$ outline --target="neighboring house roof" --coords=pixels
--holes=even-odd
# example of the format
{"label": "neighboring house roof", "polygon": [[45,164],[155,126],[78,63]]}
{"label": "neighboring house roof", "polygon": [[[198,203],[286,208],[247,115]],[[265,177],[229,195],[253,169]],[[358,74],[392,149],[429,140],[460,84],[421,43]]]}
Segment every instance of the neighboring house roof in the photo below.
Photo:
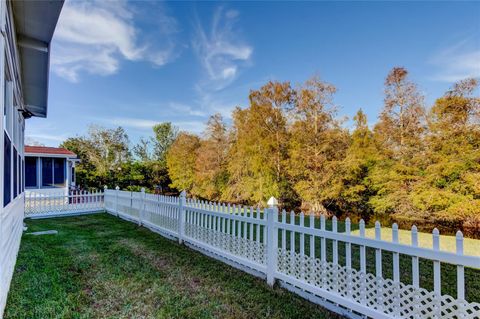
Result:
{"label": "neighboring house roof", "polygon": [[49,78],[50,48],[50,44],[64,1],[60,0],[38,1],[21,0],[11,1],[12,6],[19,50],[21,70],[21,80],[23,91],[24,104],[28,112],[33,116],[46,117],[47,113],[48,82]]}
{"label": "neighboring house roof", "polygon": [[39,146],[27,146],[29,145],[25,146],[25,155],[48,155],[60,157],[75,158],[78,156],[74,153],[66,149],[62,148],[51,147]]}

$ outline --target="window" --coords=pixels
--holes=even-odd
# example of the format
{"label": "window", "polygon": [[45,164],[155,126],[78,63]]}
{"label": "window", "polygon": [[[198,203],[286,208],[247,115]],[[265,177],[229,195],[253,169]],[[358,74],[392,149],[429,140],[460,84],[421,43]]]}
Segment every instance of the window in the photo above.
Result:
{"label": "window", "polygon": [[61,187],[65,186],[65,158],[42,158],[42,187]]}
{"label": "window", "polygon": [[72,183],[75,183],[75,167],[72,167],[71,172],[71,179]]}
{"label": "window", "polygon": [[13,110],[14,112],[13,103],[13,82],[9,81],[5,81],[5,90],[4,103],[5,107],[4,112],[4,128],[7,132],[10,138],[13,136]]}
{"label": "window", "polygon": [[54,161],[54,185],[57,187],[61,187],[65,186],[65,159],[61,158],[55,158]]}
{"label": "window", "polygon": [[25,160],[22,160],[21,177],[22,177],[21,180],[21,188],[22,194],[25,190]]}
{"label": "window", "polygon": [[53,159],[51,158],[42,158],[42,186],[47,187],[52,187],[53,185]]}
{"label": "window", "polygon": [[5,131],[4,134],[4,199],[3,197],[4,208],[11,200],[11,141]]}
{"label": "window", "polygon": [[6,131],[7,128],[8,121],[7,108],[7,85],[5,85],[4,105],[3,114],[3,126]]}
{"label": "window", "polygon": [[14,199],[17,197],[18,193],[18,156],[17,151],[15,147],[13,147],[13,197]]}
{"label": "window", "polygon": [[37,158],[35,157],[26,157],[25,160],[25,186],[28,187],[36,187],[38,186],[37,181]]}

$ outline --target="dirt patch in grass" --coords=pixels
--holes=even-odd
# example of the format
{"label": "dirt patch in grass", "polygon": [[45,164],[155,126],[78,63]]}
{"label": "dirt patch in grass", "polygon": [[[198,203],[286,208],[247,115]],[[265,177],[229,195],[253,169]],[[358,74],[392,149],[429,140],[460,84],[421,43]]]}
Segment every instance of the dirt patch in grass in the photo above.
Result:
{"label": "dirt patch in grass", "polygon": [[119,279],[115,280],[102,279],[97,281],[89,292],[90,299],[94,301],[90,308],[91,310],[89,314],[94,318],[130,318],[133,312],[136,318],[147,318],[158,309],[161,305],[156,294],[155,284],[150,288],[146,289],[143,282],[137,282]]}
{"label": "dirt patch in grass", "polygon": [[165,257],[161,257],[157,255],[152,252],[143,244],[139,242],[132,239],[123,239],[118,242],[129,249],[130,249],[131,253],[138,257],[143,259],[149,263],[152,266],[159,270],[163,271],[167,270],[171,267],[171,263]]}
{"label": "dirt patch in grass", "polygon": [[211,293],[212,291],[217,289],[217,287],[209,286],[205,286],[200,277],[191,275],[180,266],[176,265],[167,257],[158,254],[152,251],[144,244],[131,239],[123,239],[118,242],[128,248],[132,254],[144,260],[149,265],[160,272],[166,273],[168,275],[164,278],[168,283],[175,287],[175,289],[182,293],[195,294],[202,290],[206,290]]}

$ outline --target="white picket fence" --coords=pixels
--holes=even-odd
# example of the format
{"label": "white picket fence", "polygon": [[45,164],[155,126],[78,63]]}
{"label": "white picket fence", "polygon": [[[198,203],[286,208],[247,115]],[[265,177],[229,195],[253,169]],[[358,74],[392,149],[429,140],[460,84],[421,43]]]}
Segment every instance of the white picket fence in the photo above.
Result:
{"label": "white picket fence", "polygon": [[[110,213],[144,226],[169,238],[175,239],[205,254],[267,280],[271,286],[277,281],[282,286],[312,301],[348,317],[401,318],[480,318],[480,303],[465,301],[464,267],[480,268],[480,257],[463,256],[463,235],[457,232],[457,254],[439,250],[439,231],[433,231],[433,248],[427,249],[418,247],[417,229],[412,227],[412,246],[398,243],[398,227],[394,224],[392,242],[382,241],[380,224],[376,223],[376,239],[365,238],[365,223],[360,222],[360,236],[350,234],[350,220],[345,221],[345,233],[337,232],[338,222],[333,218],[331,229],[327,230],[325,218],[321,217],[320,228],[316,227],[312,216],[306,218],[303,214],[296,218],[293,214],[279,213],[277,207],[273,206],[263,211],[247,207],[203,202],[186,198],[184,193],[179,197],[169,197],[121,190],[105,190],[105,209]],[[457,286],[457,298],[441,293],[441,264],[456,264]],[[420,287],[420,276],[419,259],[433,261],[433,291]],[[411,257],[412,284],[400,277],[403,272],[400,268],[400,254]],[[384,278],[382,251],[392,252],[393,279]],[[370,248],[375,251],[375,274],[367,272],[367,252]],[[359,249],[359,267],[352,267],[353,249]]]}
{"label": "white picket fence", "polygon": [[78,191],[70,191],[68,195],[63,190],[58,192],[51,192],[47,194],[43,194],[31,192],[25,196],[25,218],[41,218],[57,216],[75,215],[79,214],[104,211],[104,196],[103,192],[95,191],[96,192]]}

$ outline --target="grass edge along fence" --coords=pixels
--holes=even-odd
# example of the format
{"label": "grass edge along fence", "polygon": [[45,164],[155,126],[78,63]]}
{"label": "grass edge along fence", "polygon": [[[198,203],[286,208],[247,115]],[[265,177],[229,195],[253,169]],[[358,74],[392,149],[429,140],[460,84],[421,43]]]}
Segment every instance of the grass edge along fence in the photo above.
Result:
{"label": "grass edge along fence", "polygon": [[[418,247],[418,234],[416,228],[412,228],[412,245],[399,244],[398,239],[398,227],[394,224],[392,228],[392,242],[382,241],[380,223],[375,224],[375,239],[365,237],[365,224],[361,220],[359,237],[350,233],[350,220],[346,220],[344,233],[338,232],[338,221],[333,217],[331,230],[327,230],[325,217],[321,217],[320,227],[316,227],[312,215],[306,218],[302,213],[297,223],[294,214],[279,213],[274,200],[270,201],[271,206],[263,211],[253,208],[187,199],[184,192],[178,197],[156,195],[138,192],[105,189],[105,211],[117,216],[137,223],[165,236],[261,278],[266,278],[268,284],[272,286],[276,282],[288,289],[331,310],[350,317],[368,316],[375,318],[480,318],[480,303],[465,301],[465,267],[480,269],[480,257],[463,255],[463,234],[457,233],[457,252],[453,253],[440,250],[438,229],[433,231],[433,249]],[[456,269],[457,297],[442,294],[442,264],[454,265]],[[433,289],[429,290],[420,286],[420,259],[431,261],[433,266]],[[411,283],[406,283],[401,280],[400,255],[411,257]],[[384,252],[391,252],[392,279],[384,277]],[[374,272],[367,271],[367,250],[374,250]],[[354,246],[359,252],[359,269],[352,266]],[[341,256],[344,263],[338,262]]]}

